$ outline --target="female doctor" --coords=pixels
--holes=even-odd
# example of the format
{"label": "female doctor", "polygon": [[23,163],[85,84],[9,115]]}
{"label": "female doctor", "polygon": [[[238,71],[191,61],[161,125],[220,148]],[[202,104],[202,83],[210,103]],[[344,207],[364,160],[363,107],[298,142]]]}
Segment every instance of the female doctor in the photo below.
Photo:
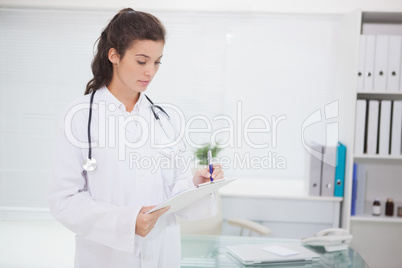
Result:
{"label": "female doctor", "polygon": [[[169,207],[147,214],[154,206],[163,202],[178,192],[195,187],[194,185],[208,181],[211,175],[215,180],[223,178],[223,172],[219,165],[214,166],[213,175],[207,169],[198,171],[192,176],[190,171],[182,165],[178,165],[176,156],[185,148],[181,139],[175,143],[166,143],[169,131],[178,125],[175,114],[154,104],[144,93],[160,66],[165,42],[165,29],[158,19],[152,15],[127,8],[117,13],[104,30],[98,40],[97,52],[92,63],[93,78],[89,82],[86,89],[86,95],[76,100],[66,108],[59,128],[56,149],[57,160],[54,166],[48,198],[52,214],[59,221],[76,234],[76,246],[75,267],[91,268],[114,267],[180,267],[180,231],[173,214],[165,214]],[[216,203],[213,194],[176,213],[187,219],[197,219],[214,215],[216,211]],[[160,160],[167,160],[175,165],[156,166],[143,163],[168,163]],[[164,147],[155,146],[152,137],[161,144],[169,144]],[[158,116],[161,126],[156,122]]]}

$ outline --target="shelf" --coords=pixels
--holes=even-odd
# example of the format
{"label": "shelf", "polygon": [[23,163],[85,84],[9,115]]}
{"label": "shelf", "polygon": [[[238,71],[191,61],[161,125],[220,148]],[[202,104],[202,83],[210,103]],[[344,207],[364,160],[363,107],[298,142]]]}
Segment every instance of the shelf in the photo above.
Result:
{"label": "shelf", "polygon": [[393,24],[402,23],[401,13],[397,12],[363,12],[362,15],[362,23],[374,23],[381,24],[379,23],[386,24]]}
{"label": "shelf", "polygon": [[396,163],[397,164],[401,164],[402,160],[402,156],[394,156],[390,155],[386,156],[380,155],[355,155],[354,158],[354,162],[361,163],[370,163],[387,164],[392,164]]}
{"label": "shelf", "polygon": [[270,199],[298,200],[324,202],[342,202],[344,197],[324,196],[310,196],[305,192],[304,180],[296,179],[285,179],[263,178],[237,178],[237,180],[222,188],[219,191],[220,196],[229,197],[259,198]]}
{"label": "shelf", "polygon": [[390,217],[384,216],[376,216],[366,215],[362,215],[360,216],[351,216],[351,221],[368,222],[373,222],[396,223],[402,223],[402,217],[398,217],[394,215],[395,216]]}
{"label": "shelf", "polygon": [[372,99],[391,100],[402,100],[402,92],[398,92],[378,91],[370,91],[368,92],[357,92],[357,99]]}

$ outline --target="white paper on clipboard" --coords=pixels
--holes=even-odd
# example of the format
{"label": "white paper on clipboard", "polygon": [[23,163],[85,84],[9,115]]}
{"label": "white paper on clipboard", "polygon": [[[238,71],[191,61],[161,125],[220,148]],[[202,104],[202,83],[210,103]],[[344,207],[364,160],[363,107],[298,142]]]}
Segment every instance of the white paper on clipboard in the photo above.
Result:
{"label": "white paper on clipboard", "polygon": [[176,195],[164,202],[158,205],[148,212],[146,213],[151,213],[157,210],[161,209],[170,205],[170,209],[164,214],[168,214],[176,212],[186,207],[187,206],[192,204],[201,198],[207,195],[212,193],[222,187],[232,182],[237,179],[222,179],[217,181],[200,184],[199,187],[193,188],[180,193]]}

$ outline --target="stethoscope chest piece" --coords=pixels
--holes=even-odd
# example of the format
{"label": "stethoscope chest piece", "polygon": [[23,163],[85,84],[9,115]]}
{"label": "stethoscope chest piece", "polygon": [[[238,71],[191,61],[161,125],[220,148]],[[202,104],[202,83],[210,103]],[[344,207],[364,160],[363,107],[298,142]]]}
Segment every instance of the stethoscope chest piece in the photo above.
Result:
{"label": "stethoscope chest piece", "polygon": [[83,165],[83,169],[87,171],[92,171],[96,169],[97,167],[97,161],[93,158],[87,158],[84,163]]}

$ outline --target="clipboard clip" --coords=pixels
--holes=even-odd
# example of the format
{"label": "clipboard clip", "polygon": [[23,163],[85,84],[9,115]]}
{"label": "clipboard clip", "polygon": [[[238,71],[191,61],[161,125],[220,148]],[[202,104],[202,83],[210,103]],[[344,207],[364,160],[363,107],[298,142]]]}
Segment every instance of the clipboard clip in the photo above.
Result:
{"label": "clipboard clip", "polygon": [[214,181],[209,181],[211,182],[208,182],[196,185],[196,188],[199,188],[207,185],[214,184]]}
{"label": "clipboard clip", "polygon": [[222,179],[211,181],[206,182],[201,184],[196,185],[197,189],[198,188],[209,185],[222,182],[225,181],[225,178],[222,178]]}

